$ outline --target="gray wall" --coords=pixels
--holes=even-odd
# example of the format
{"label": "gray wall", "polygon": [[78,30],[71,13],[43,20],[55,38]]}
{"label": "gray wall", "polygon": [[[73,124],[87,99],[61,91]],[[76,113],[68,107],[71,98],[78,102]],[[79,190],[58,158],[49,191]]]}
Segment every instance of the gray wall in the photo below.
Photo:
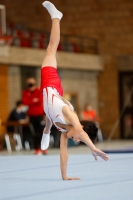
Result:
{"label": "gray wall", "polygon": [[62,83],[64,90],[64,92],[70,92],[77,93],[78,95],[78,99],[79,111],[81,112],[83,108],[86,103],[90,103],[93,107],[98,113],[98,94],[97,77],[98,73],[96,72],[85,71],[77,70],[61,70],[61,75]]}

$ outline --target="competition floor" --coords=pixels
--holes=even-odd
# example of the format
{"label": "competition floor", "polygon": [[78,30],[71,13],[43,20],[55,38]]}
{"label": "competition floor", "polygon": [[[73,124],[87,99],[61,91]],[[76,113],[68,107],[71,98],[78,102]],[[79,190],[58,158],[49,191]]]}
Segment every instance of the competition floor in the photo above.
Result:
{"label": "competition floor", "polygon": [[106,162],[100,159],[96,162],[91,154],[75,154],[69,156],[68,169],[68,175],[80,177],[83,180],[77,181],[62,181],[60,174],[59,159],[59,155],[48,155],[42,156],[26,155],[22,155],[0,156],[0,200],[18,200],[20,199],[29,200],[93,200],[132,200],[133,198],[133,153],[125,154],[109,154],[110,160]]}

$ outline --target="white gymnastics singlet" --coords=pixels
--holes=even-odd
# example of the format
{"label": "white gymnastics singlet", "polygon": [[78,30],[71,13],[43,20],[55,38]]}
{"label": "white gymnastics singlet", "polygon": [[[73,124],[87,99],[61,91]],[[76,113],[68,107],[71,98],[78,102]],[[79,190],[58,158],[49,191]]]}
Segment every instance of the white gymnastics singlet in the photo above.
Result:
{"label": "white gymnastics singlet", "polygon": [[68,106],[73,112],[74,110],[74,109],[72,105],[67,100],[60,96],[56,89],[52,87],[47,87],[43,89],[43,98],[44,110],[46,115],[49,119],[56,127],[59,131],[63,132],[67,132],[67,130],[61,128],[56,125],[56,122],[58,122],[62,124],[66,124],[67,125],[66,121],[65,120],[62,112],[62,108],[65,106]]}

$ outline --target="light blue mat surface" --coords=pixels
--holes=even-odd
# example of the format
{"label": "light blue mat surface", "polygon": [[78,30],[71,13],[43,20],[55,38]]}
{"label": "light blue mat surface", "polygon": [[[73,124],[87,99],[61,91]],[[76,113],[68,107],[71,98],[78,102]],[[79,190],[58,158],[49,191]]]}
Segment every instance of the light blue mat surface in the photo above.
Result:
{"label": "light blue mat surface", "polygon": [[106,162],[100,159],[97,162],[94,160],[92,155],[70,155],[69,159],[68,168],[68,175],[80,177],[83,180],[77,181],[63,181],[60,176],[59,157],[58,155],[52,156],[46,155],[48,156],[0,156],[0,200],[17,200],[21,199],[28,200],[90,200],[133,200],[133,154],[109,154],[110,160]]}

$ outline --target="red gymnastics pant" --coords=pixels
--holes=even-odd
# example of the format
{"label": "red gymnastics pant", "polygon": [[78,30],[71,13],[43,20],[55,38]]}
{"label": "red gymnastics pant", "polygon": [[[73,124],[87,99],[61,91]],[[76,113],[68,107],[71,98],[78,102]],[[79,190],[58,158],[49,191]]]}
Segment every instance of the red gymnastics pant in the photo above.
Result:
{"label": "red gymnastics pant", "polygon": [[53,67],[49,66],[45,66],[47,67],[43,67],[41,70],[41,89],[43,92],[43,89],[47,87],[51,87],[56,89],[60,95],[61,96],[63,96],[63,89],[61,83],[61,81],[58,75],[57,69]]}

